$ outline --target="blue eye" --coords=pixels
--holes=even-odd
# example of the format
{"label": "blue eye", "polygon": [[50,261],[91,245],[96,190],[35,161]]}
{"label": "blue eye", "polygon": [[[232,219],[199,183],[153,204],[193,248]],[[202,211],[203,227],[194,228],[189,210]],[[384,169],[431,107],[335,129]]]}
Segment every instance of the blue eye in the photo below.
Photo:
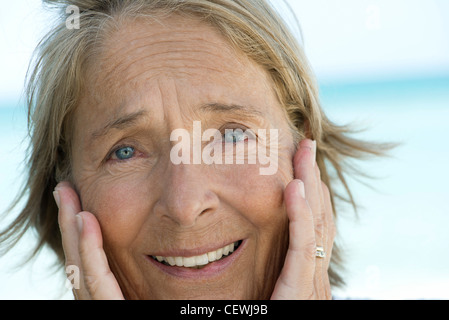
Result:
{"label": "blue eye", "polygon": [[135,152],[135,149],[131,147],[124,147],[119,149],[114,153],[118,160],[125,160],[129,159],[133,157]]}
{"label": "blue eye", "polygon": [[247,134],[245,134],[241,129],[238,129],[234,130],[226,130],[225,134],[224,135],[224,141],[227,143],[236,143],[244,141],[248,138]]}

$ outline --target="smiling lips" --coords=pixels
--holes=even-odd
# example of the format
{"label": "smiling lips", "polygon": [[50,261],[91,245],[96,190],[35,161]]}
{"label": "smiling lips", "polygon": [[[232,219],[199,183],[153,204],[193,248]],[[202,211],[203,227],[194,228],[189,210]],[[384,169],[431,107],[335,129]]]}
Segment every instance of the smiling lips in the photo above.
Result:
{"label": "smiling lips", "polygon": [[173,266],[200,269],[208,264],[212,262],[217,261],[233,253],[236,248],[240,245],[242,241],[236,241],[217,250],[206,253],[201,255],[189,257],[184,257],[180,256],[174,257],[152,256],[151,257],[161,263],[169,266]]}

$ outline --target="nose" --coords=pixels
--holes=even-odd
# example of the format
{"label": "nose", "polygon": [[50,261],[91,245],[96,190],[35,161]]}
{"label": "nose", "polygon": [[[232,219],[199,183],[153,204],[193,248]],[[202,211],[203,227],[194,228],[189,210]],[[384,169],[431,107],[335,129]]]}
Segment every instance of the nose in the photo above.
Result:
{"label": "nose", "polygon": [[210,188],[212,182],[204,170],[204,165],[183,164],[179,165],[171,165],[167,180],[162,185],[163,190],[155,209],[160,215],[171,220],[182,227],[193,227],[201,216],[215,212],[218,207],[219,201],[218,196]]}

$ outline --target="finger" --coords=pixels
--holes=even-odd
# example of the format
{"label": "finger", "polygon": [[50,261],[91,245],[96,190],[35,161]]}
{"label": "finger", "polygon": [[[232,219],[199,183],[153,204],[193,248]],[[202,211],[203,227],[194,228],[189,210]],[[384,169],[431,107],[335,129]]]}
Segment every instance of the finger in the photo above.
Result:
{"label": "finger", "polygon": [[333,246],[334,240],[336,236],[336,229],[330,193],[329,189],[326,184],[322,183],[323,197],[325,209],[325,214],[326,228],[327,228],[326,232],[327,238],[326,247],[327,253],[328,253],[326,257],[328,266],[329,265]]}
{"label": "finger", "polygon": [[[321,283],[316,282],[318,287],[319,285],[319,290],[317,290],[317,294],[319,297],[319,299],[331,299],[331,291],[328,272],[331,251],[332,249],[332,238],[329,234],[329,226],[331,221],[329,219],[332,214],[329,214],[329,209],[332,213],[332,208],[325,202],[330,202],[330,196],[326,197],[326,194],[329,195],[327,187],[324,182],[321,182],[320,192],[320,196],[322,204],[321,207],[323,211],[323,241],[324,239],[323,246],[326,256],[323,258],[318,258],[317,265],[318,269],[317,269],[316,273],[321,275],[320,279]],[[319,171],[317,168],[317,177],[321,180]]]}
{"label": "finger", "polygon": [[94,215],[88,212],[82,212],[77,215],[80,231],[79,249],[82,266],[84,273],[84,281],[92,299],[97,300],[107,300],[124,299],[115,277],[109,267],[106,255],[103,249],[103,244],[101,232],[99,224]]}
{"label": "finger", "polygon": [[[317,258],[316,267],[316,273],[315,292],[318,299],[327,299],[329,295],[330,291],[328,276],[328,265],[329,265],[327,260],[328,254],[327,255],[328,247],[328,218],[327,220],[325,201],[323,190],[324,183],[321,180],[321,174],[318,165],[314,166],[315,180],[318,185],[318,190],[319,206],[318,211],[314,215],[315,219],[320,219],[321,223],[319,224],[315,224],[317,236],[317,239],[321,239],[318,244],[319,246],[323,247],[324,251],[327,254],[325,258]],[[315,218],[318,216],[320,218]]]}
{"label": "finger", "polygon": [[78,246],[78,233],[76,227],[76,222],[75,217],[77,213],[81,211],[79,201],[77,195],[68,182],[62,182],[55,187],[54,196],[59,209],[58,217],[58,221],[61,233],[63,248],[66,260],[66,265],[76,265],[79,263]]}
{"label": "finger", "polygon": [[[324,199],[321,184],[321,177],[319,168],[316,162],[316,142],[306,139],[300,142],[299,148],[294,160],[295,172],[305,183],[306,195],[307,200],[312,210],[316,242],[317,246],[322,247],[326,253],[327,236],[326,238],[326,225]],[[315,268],[314,291],[316,299],[326,299],[328,289],[327,272],[328,264],[321,258],[316,258]]]}
{"label": "finger", "polygon": [[317,182],[318,196],[320,205],[319,206],[319,213],[318,211],[316,215],[318,215],[321,222],[320,229],[316,231],[318,232],[322,232],[320,236],[322,240],[321,244],[325,250],[327,246],[328,232],[327,233],[328,228],[328,221],[326,211],[325,199],[323,189],[323,185],[325,186],[321,179],[321,174],[318,165],[316,165],[314,169],[315,175],[315,181]]}
{"label": "finger", "polygon": [[73,269],[78,270],[78,275],[79,279],[74,279],[75,283],[72,289],[74,295],[76,299],[91,299],[84,285],[83,278],[83,271],[81,267],[81,259],[79,253],[79,235],[77,225],[76,216],[81,210],[81,205],[77,193],[69,182],[61,182],[56,187],[54,193],[55,200],[59,208],[58,220],[61,233],[63,249],[65,257],[65,262],[66,272]]}
{"label": "finger", "polygon": [[285,204],[287,213],[289,220],[289,244],[284,265],[273,292],[273,299],[308,299],[313,296],[315,264],[315,251],[316,247],[313,216],[305,198],[303,181],[298,180],[294,180],[287,185],[285,192]]}
{"label": "finger", "polygon": [[333,212],[331,200],[330,193],[328,188],[324,182],[322,182],[322,189],[323,199],[325,210],[326,237],[326,257],[323,266],[324,266],[322,270],[323,274],[323,279],[325,286],[325,299],[332,299],[328,270],[329,268],[332,251],[334,239],[336,234],[336,230],[333,217]]}
{"label": "finger", "polygon": [[316,238],[317,245],[324,246],[324,242],[323,217],[322,200],[320,197],[320,191],[321,185],[319,180],[317,179],[316,172],[317,167],[316,162],[316,142],[306,139],[301,141],[297,152],[294,158],[294,166],[296,178],[304,182],[305,188],[306,199],[311,209],[313,214]]}

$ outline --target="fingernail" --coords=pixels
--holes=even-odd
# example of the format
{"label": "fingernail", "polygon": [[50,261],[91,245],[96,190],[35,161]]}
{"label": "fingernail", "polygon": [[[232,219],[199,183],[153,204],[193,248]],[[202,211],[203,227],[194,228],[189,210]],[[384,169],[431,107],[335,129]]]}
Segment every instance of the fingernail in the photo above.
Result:
{"label": "fingernail", "polygon": [[297,183],[299,187],[299,195],[304,198],[305,198],[305,189],[303,181],[299,180],[296,180]]}
{"label": "fingernail", "polygon": [[79,214],[76,215],[77,226],[79,234],[81,234],[83,229],[83,219],[81,215]]}
{"label": "fingernail", "polygon": [[60,197],[58,191],[54,191],[53,194],[55,201],[58,207],[59,210],[60,204]]}

